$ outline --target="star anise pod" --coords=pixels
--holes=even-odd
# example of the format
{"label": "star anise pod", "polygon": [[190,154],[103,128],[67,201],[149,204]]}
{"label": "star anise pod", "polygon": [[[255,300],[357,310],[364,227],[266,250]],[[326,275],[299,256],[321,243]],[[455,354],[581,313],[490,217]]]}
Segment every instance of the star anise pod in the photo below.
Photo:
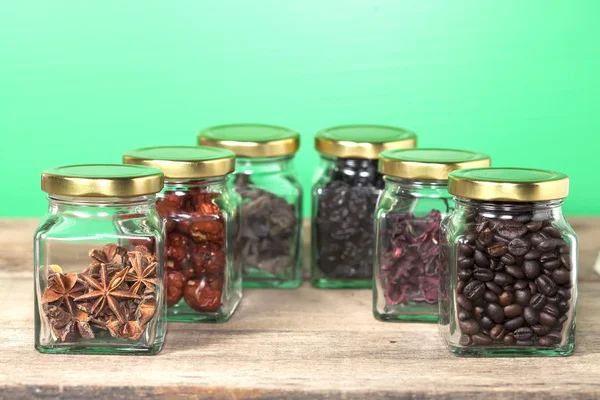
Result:
{"label": "star anise pod", "polygon": [[84,272],[84,274],[88,274],[94,276],[98,274],[100,269],[101,264],[106,264],[108,269],[109,275],[119,271],[127,262],[127,249],[114,243],[109,243],[104,246],[102,250],[95,249],[90,250],[89,255],[93,260],[89,267]]}
{"label": "star anise pod", "polygon": [[139,245],[135,246],[135,251],[138,252],[142,253],[143,256],[147,259],[149,264],[157,261],[156,256],[154,253],[150,252],[146,246],[142,245]]}
{"label": "star anise pod", "polygon": [[85,289],[84,285],[78,284],[78,274],[74,273],[64,274],[55,270],[52,276],[51,283],[45,290],[42,297],[42,304],[47,304],[52,303],[59,308],[63,303],[67,311],[71,314],[74,312],[73,299],[81,295]]}
{"label": "star anise pod", "polygon": [[106,264],[102,264],[100,270],[100,281],[87,274],[81,275],[82,279],[90,285],[93,290],[76,298],[77,302],[96,299],[90,311],[94,316],[100,314],[108,306],[121,323],[125,323],[126,319],[122,307],[117,299],[141,299],[138,295],[129,291],[123,290],[119,290],[119,286],[123,283],[128,270],[124,269],[117,273],[109,280],[107,267]]}
{"label": "star anise pod", "polygon": [[73,315],[73,321],[76,325],[78,330],[81,337],[85,339],[93,339],[95,336],[93,331],[90,325],[90,321],[91,319],[88,313],[76,309]]}
{"label": "star anise pod", "polygon": [[46,306],[44,308],[44,312],[51,326],[52,331],[57,340],[63,342],[72,340],[76,337],[75,325],[70,314],[68,312],[57,306]]}
{"label": "star anise pod", "polygon": [[139,326],[144,326],[151,320],[154,315],[156,311],[156,301],[154,297],[145,295],[139,305],[135,314],[136,321],[141,325]]}
{"label": "star anise pod", "polygon": [[129,253],[129,259],[132,265],[125,279],[128,282],[134,282],[130,289],[135,294],[139,293],[140,288],[148,288],[152,290],[158,283],[158,279],[155,274],[157,263],[153,262],[148,265],[148,259],[140,252],[137,251]]}

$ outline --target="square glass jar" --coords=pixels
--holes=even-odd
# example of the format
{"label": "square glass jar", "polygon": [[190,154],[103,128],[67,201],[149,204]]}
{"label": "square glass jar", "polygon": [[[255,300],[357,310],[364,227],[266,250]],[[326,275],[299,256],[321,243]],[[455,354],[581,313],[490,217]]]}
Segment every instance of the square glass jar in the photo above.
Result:
{"label": "square glass jar", "polygon": [[163,186],[162,172],[152,168],[118,165],[82,165],[61,167],[45,170],[42,175],[42,189],[48,193],[49,207],[34,235],[35,316],[35,348],[44,353],[127,354],[154,355],[161,350],[166,332],[166,305],[163,280],[164,264],[162,223],[155,206],[155,195]]}

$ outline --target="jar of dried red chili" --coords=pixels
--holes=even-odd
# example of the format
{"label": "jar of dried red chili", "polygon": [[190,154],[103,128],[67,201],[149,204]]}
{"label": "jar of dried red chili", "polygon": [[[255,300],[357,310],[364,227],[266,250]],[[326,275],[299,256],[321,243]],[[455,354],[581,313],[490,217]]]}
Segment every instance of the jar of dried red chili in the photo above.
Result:
{"label": "jar of dried red chili", "polygon": [[43,170],[41,184],[42,190],[48,193],[49,208],[34,235],[35,293],[35,348],[43,353],[130,354],[156,354],[162,347],[166,332],[166,310],[164,284],[163,226],[155,206],[155,194],[163,188],[163,176],[160,170],[148,167],[124,165],[73,165]]}
{"label": "jar of dried red chili", "polygon": [[166,270],[167,313],[169,321],[188,322],[202,321],[225,322],[231,317],[242,297],[242,279],[241,268],[235,249],[237,243],[239,208],[238,196],[230,190],[227,184],[228,176],[235,169],[235,154],[227,150],[202,146],[158,147],[145,148],[124,152],[124,163],[152,166],[161,169],[165,176],[165,188],[158,196],[157,208],[166,223]]}
{"label": "jar of dried red chili", "polygon": [[257,288],[297,288],[302,283],[301,242],[302,220],[302,189],[294,167],[293,158],[299,147],[300,138],[298,132],[278,126],[254,124],[238,124],[217,126],[202,130],[197,137],[200,144],[223,148],[233,151],[236,155],[236,171],[230,183],[233,189],[240,194],[242,200],[240,246],[244,287]]}
{"label": "jar of dried red chili", "polygon": [[393,320],[435,322],[438,317],[438,287],[440,279],[440,223],[454,208],[452,197],[448,192],[448,174],[454,170],[476,167],[488,167],[491,159],[485,154],[470,151],[443,149],[406,149],[386,151],[380,154],[379,170],[384,176],[385,188],[378,201],[375,217],[376,241],[375,245],[373,313],[378,320],[389,321]]}

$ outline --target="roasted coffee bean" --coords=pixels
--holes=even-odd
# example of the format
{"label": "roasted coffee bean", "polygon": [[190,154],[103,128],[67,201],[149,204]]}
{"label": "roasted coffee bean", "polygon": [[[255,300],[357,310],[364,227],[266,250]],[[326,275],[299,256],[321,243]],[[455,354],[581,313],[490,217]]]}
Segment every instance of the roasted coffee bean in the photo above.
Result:
{"label": "roasted coffee bean", "polygon": [[521,267],[520,267],[513,265],[508,265],[505,267],[505,271],[517,279],[524,279],[525,275]]}
{"label": "roasted coffee bean", "polygon": [[531,329],[528,327],[523,327],[516,329],[513,334],[515,338],[519,341],[529,340],[533,337],[533,333]]}
{"label": "roasted coffee bean", "polygon": [[462,269],[472,269],[475,264],[475,260],[472,258],[465,257],[458,260],[458,267]]}
{"label": "roasted coffee bean", "polygon": [[503,256],[507,252],[508,248],[506,243],[501,242],[497,242],[488,246],[487,249],[488,254],[493,257],[499,257]]}
{"label": "roasted coffee bean", "polygon": [[531,232],[536,232],[540,230],[542,226],[542,222],[540,221],[532,221],[526,224],[526,226],[527,230]]}
{"label": "roasted coffee bean", "polygon": [[539,321],[539,315],[538,311],[537,311],[531,307],[525,307],[524,312],[523,310],[523,315],[527,323],[531,326],[536,325]]}
{"label": "roasted coffee bean", "polygon": [[541,275],[535,280],[538,290],[542,293],[547,296],[552,296],[556,294],[557,288],[556,283],[552,279],[545,275]]}
{"label": "roasted coffee bean", "polygon": [[469,257],[473,255],[474,251],[469,245],[464,244],[460,244],[459,247],[459,252],[458,250],[459,255],[463,256],[464,257]]}
{"label": "roasted coffee bean", "polygon": [[[536,282],[530,282],[529,285],[530,290],[533,296],[534,295],[537,293],[538,293],[537,287],[535,283]],[[463,282],[459,282],[459,284],[461,283]]]}
{"label": "roasted coffee bean", "polygon": [[470,280],[473,273],[473,271],[471,270],[460,270],[458,273],[458,278],[462,281],[468,281]]}
{"label": "roasted coffee bean", "polygon": [[523,326],[525,322],[524,317],[520,316],[516,317],[504,322],[504,326],[507,330],[512,332],[519,328]]}
{"label": "roasted coffee bean", "polygon": [[524,214],[515,215],[513,219],[518,222],[525,224],[529,223],[532,220],[533,216],[531,213],[522,213]]}
{"label": "roasted coffee bean", "polygon": [[462,334],[459,343],[461,346],[469,346],[472,344],[472,340],[470,336],[465,334]]}
{"label": "roasted coffee bean", "polygon": [[474,256],[475,264],[480,267],[483,268],[487,268],[490,266],[490,262],[484,252],[480,250],[476,250]]}
{"label": "roasted coffee bean", "polygon": [[562,332],[558,331],[551,331],[550,333],[545,336],[553,340],[555,344],[560,344],[563,338]]}
{"label": "roasted coffee bean", "polygon": [[561,265],[561,263],[559,259],[556,259],[551,261],[545,262],[543,262],[543,268],[547,270],[552,271],[560,267]]}
{"label": "roasted coffee bean", "polygon": [[532,331],[537,335],[539,336],[543,336],[546,335],[551,332],[551,327],[539,324],[538,324],[531,326]]}
{"label": "roasted coffee bean", "polygon": [[477,319],[481,318],[482,315],[484,311],[484,308],[481,306],[476,306],[474,309],[474,314]]}
{"label": "roasted coffee bean", "polygon": [[479,333],[480,329],[480,327],[478,323],[473,319],[468,319],[470,320],[463,321],[459,321],[459,326],[461,330],[464,334],[471,335],[473,335]]}
{"label": "roasted coffee bean", "polygon": [[515,302],[523,307],[528,305],[532,296],[530,291],[528,290],[519,290],[515,291]]}
{"label": "roasted coffee bean", "polygon": [[495,323],[500,324],[504,322],[505,318],[504,311],[503,307],[498,304],[492,303],[488,303],[485,308],[485,310],[488,315]]}
{"label": "roasted coffee bean", "polygon": [[532,280],[533,280],[539,276],[541,271],[540,264],[539,262],[532,260],[528,260],[523,263],[523,272],[527,278],[527,279]]}
{"label": "roasted coffee bean", "polygon": [[512,333],[509,333],[505,335],[503,339],[503,343],[508,346],[511,346],[515,344],[516,342],[516,341]]}
{"label": "roasted coffee bean", "polygon": [[471,312],[473,308],[472,304],[467,298],[464,294],[460,294],[456,296],[456,300],[457,304],[467,312]]}
{"label": "roasted coffee bean", "polygon": [[556,228],[552,226],[548,226],[541,229],[541,232],[545,234],[546,236],[554,238],[561,238],[562,235],[560,231]]}
{"label": "roasted coffee bean", "polygon": [[495,325],[495,323],[489,316],[485,316],[485,315],[481,317],[480,324],[481,328],[488,331]]}
{"label": "roasted coffee bean", "polygon": [[541,243],[547,240],[548,238],[544,235],[541,233],[533,233],[530,237],[530,241],[532,245],[537,247]]}
{"label": "roasted coffee bean", "polygon": [[510,239],[505,238],[497,234],[494,234],[493,239],[496,242],[502,242],[506,244],[508,244],[510,241]]}
{"label": "roasted coffee bean", "polygon": [[547,297],[540,293],[538,293],[533,295],[530,301],[530,305],[533,309],[537,310],[541,310],[547,302]]}
{"label": "roasted coffee bean", "polygon": [[548,338],[550,337],[543,336],[538,339],[538,345],[542,347],[550,347],[554,345],[555,344],[553,338]]}
{"label": "roasted coffee bean", "polygon": [[522,313],[522,307],[518,304],[512,304],[505,307],[504,308],[504,314],[506,318],[514,318],[520,316]]}
{"label": "roasted coffee bean", "polygon": [[482,282],[478,281],[472,281],[466,285],[463,291],[464,295],[470,300],[475,300],[483,296],[483,295],[485,291],[485,286]]}
{"label": "roasted coffee bean", "polygon": [[514,285],[505,285],[504,287],[503,285],[503,290],[509,292],[514,293],[515,290]]}
{"label": "roasted coffee bean", "polygon": [[566,269],[571,270],[571,262],[569,254],[561,254],[559,258],[561,262],[561,263]]}
{"label": "roasted coffee bean", "polygon": [[569,317],[567,316],[569,315],[564,314],[562,315],[558,318],[558,324],[562,324],[567,321]]}
{"label": "roasted coffee bean", "polygon": [[531,246],[529,242],[525,240],[520,238],[518,238],[511,240],[511,241],[508,245],[508,252],[513,255],[516,256],[523,256],[530,250]]}
{"label": "roasted coffee bean", "polygon": [[504,272],[497,272],[493,278],[494,283],[495,283],[501,286],[506,286],[511,284],[514,283],[514,278],[510,275]]}
{"label": "roasted coffee bean", "polygon": [[564,300],[570,300],[571,298],[571,292],[569,289],[565,288],[559,288],[557,292],[559,297]]}
{"label": "roasted coffee bean", "polygon": [[497,295],[499,295],[503,292],[502,288],[493,282],[486,282],[485,284],[487,288],[488,289]]}
{"label": "roasted coffee bean", "polygon": [[471,318],[471,314],[465,310],[459,309],[458,314],[458,319],[461,321],[465,321]]}
{"label": "roasted coffee bean", "polygon": [[502,340],[507,333],[507,332],[503,325],[499,324],[493,327],[490,331],[490,336],[494,341]]}
{"label": "roasted coffee bean", "polygon": [[477,240],[475,244],[475,248],[476,252],[477,250],[481,251],[485,253],[487,253],[487,247],[478,240]]}
{"label": "roasted coffee bean", "polygon": [[513,293],[504,291],[499,297],[499,304],[503,306],[507,306],[511,304],[513,301],[514,297]]}
{"label": "roasted coffee bean", "polygon": [[524,259],[527,260],[537,260],[541,257],[541,253],[536,249],[531,249],[529,252],[524,255]]}
{"label": "roasted coffee bean", "polygon": [[459,281],[456,286],[456,291],[458,294],[463,293],[463,291],[466,285],[466,282],[462,281]]}
{"label": "roasted coffee bean", "polygon": [[550,315],[556,318],[558,318],[558,317],[560,313],[557,305],[553,304],[547,304],[542,308],[542,312],[545,312]]}
{"label": "roasted coffee bean", "polygon": [[542,311],[539,315],[539,319],[541,324],[548,326],[554,326],[557,322],[557,318],[547,313]]}
{"label": "roasted coffee bean", "polygon": [[565,244],[561,245],[560,245],[558,249],[560,254],[569,254],[570,252],[570,251],[569,247]]}
{"label": "roasted coffee bean", "polygon": [[547,239],[537,245],[537,248],[543,253],[548,252],[553,250],[557,247],[557,243],[556,240],[558,239]]}
{"label": "roasted coffee bean", "polygon": [[524,261],[524,256],[518,256],[516,257],[515,258],[515,265],[520,266],[522,266]]}
{"label": "roasted coffee bean", "polygon": [[493,280],[495,275],[494,274],[491,270],[483,268],[476,268],[473,273],[473,278],[479,281],[484,282],[492,281]]}
{"label": "roasted coffee bean", "polygon": [[496,229],[496,230],[500,235],[508,239],[513,239],[524,236],[527,232],[527,228],[523,224],[516,221],[501,221]]}
{"label": "roasted coffee bean", "polygon": [[556,283],[561,285],[566,284],[570,282],[570,273],[567,269],[563,268],[560,268],[553,271],[552,276],[553,279]]}
{"label": "roasted coffee bean", "polygon": [[529,282],[525,280],[521,279],[514,283],[515,290],[520,290],[529,289]]}
{"label": "roasted coffee bean", "polygon": [[556,295],[547,297],[547,301],[548,303],[557,304],[560,300],[560,298],[557,293]]}
{"label": "roasted coffee bean", "polygon": [[477,240],[478,234],[476,233],[470,232],[472,233],[468,233],[463,236],[461,241],[465,244],[472,245],[470,246],[474,245],[475,241]]}
{"label": "roasted coffee bean", "polygon": [[496,258],[492,258],[491,260],[490,258],[490,270],[496,272],[504,270],[505,265],[497,259]]}
{"label": "roasted coffee bean", "polygon": [[517,340],[516,343],[517,346],[524,346],[522,347],[528,346],[532,346],[534,345],[534,341],[532,340]]}
{"label": "roasted coffee bean", "polygon": [[480,333],[479,334],[473,335],[472,338],[473,342],[480,345],[488,345],[492,343],[492,339],[488,336]]}
{"label": "roasted coffee bean", "polygon": [[508,253],[505,254],[500,257],[500,261],[506,265],[511,265],[515,264],[516,258],[512,255]]}
{"label": "roasted coffee bean", "polygon": [[480,233],[487,229],[488,230],[489,221],[487,220],[482,220],[476,224],[475,229],[477,233]]}
{"label": "roasted coffee bean", "polygon": [[484,229],[480,234],[478,238],[479,243],[484,246],[488,246],[492,243],[493,239],[493,233],[488,229]]}
{"label": "roasted coffee bean", "polygon": [[554,253],[550,252],[546,252],[548,253],[544,253],[539,257],[539,261],[540,261],[543,263],[545,263],[559,259],[558,258],[558,256]]}
{"label": "roasted coffee bean", "polygon": [[558,307],[561,312],[566,313],[568,312],[570,308],[570,303],[564,299],[557,304]]}
{"label": "roasted coffee bean", "polygon": [[499,301],[499,297],[494,292],[487,290],[486,291],[483,297],[486,302],[491,303],[498,303]]}

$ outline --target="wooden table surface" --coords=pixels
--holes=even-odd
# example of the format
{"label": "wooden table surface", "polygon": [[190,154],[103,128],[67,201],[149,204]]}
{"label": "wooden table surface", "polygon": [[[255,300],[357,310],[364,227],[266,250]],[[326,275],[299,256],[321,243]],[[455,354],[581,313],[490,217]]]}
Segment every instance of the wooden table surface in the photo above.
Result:
{"label": "wooden table surface", "polygon": [[151,398],[264,399],[381,399],[478,398],[581,399],[600,398],[600,316],[600,277],[593,272],[593,264],[600,248],[600,219],[574,218],[570,220],[581,240],[577,347],[574,356],[563,358],[505,358],[489,359],[457,358],[446,350],[434,324],[376,322],[371,313],[371,293],[367,290],[315,290],[306,283],[298,290],[246,290],[242,304],[230,322],[220,325],[171,323],[166,343],[161,353],[151,357],[42,355],[33,348],[32,234],[38,222],[31,220],[0,220],[0,398],[59,398],[64,399],[117,398],[128,399],[138,396]]}

